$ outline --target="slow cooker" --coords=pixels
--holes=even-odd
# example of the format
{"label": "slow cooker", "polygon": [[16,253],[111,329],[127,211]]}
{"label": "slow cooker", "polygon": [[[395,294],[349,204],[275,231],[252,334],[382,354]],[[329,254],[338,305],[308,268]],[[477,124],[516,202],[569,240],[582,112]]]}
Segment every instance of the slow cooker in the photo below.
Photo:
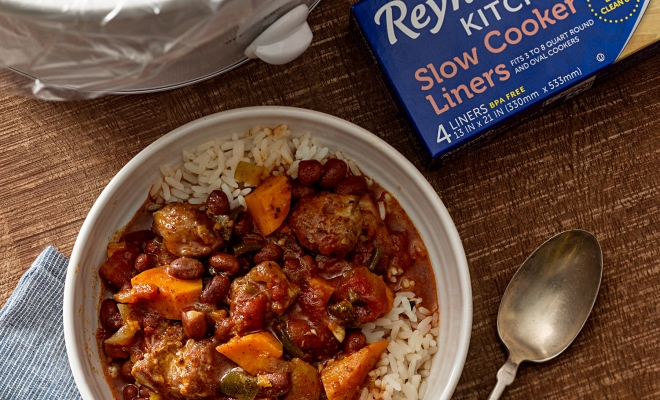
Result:
{"label": "slow cooker", "polygon": [[222,73],[243,63],[253,57],[274,64],[283,64],[299,56],[311,44],[312,34],[306,20],[308,12],[319,0],[0,0],[0,66],[14,72],[9,80],[14,89],[38,98],[56,100],[97,97],[109,93],[141,93],[171,89],[197,82]]}

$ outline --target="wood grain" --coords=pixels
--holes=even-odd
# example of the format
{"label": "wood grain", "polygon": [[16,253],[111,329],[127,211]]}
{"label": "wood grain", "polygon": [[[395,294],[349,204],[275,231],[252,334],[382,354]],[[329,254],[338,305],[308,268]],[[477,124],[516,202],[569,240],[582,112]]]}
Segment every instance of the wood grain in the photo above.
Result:
{"label": "wood grain", "polygon": [[645,47],[660,40],[660,1],[656,0],[652,0],[647,7],[642,19],[639,24],[629,42],[624,49],[620,57],[621,58],[627,57]]}
{"label": "wood grain", "polygon": [[[529,253],[550,236],[565,229],[578,228],[592,231],[602,243],[605,268],[601,291],[592,314],[580,336],[560,358],[541,365],[523,365],[504,399],[660,399],[660,326],[657,322],[660,303],[660,192],[660,55],[543,114],[522,124],[434,172],[423,172],[450,211],[465,247],[472,279],[474,315],[471,344],[465,366],[454,399],[485,399],[495,382],[495,374],[507,355],[496,334],[496,317],[499,301],[510,278]],[[168,92],[135,96],[112,96],[90,101],[51,103],[14,96],[6,86],[11,78],[4,74],[0,79],[5,89],[0,96],[0,304],[4,304],[23,273],[46,245],[52,245],[69,257],[82,222],[100,192],[118,170],[145,146],[178,126],[211,113],[244,106],[281,105],[301,107],[325,112],[358,124],[383,138],[422,169],[422,149],[404,119],[396,114],[348,30],[349,1],[322,1],[309,18],[315,37],[311,48],[287,67],[254,62],[216,78],[192,86]]]}

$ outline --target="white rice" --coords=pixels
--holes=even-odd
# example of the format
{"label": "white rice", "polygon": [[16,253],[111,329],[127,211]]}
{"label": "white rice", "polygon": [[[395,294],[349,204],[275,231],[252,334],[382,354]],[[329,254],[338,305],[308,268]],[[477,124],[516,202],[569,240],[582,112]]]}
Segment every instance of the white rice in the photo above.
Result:
{"label": "white rice", "polygon": [[[346,158],[341,151],[332,152],[308,132],[299,137],[293,137],[285,124],[273,129],[256,126],[241,136],[234,132],[231,139],[210,139],[194,148],[183,150],[181,162],[177,166],[164,165],[160,167],[161,175],[154,182],[149,192],[154,209],[168,203],[186,201],[192,204],[204,204],[208,196],[213,190],[220,189],[227,195],[232,209],[240,205],[247,208],[244,197],[251,192],[252,187],[234,179],[235,168],[241,160],[266,168],[262,178],[285,173],[293,179],[297,178],[299,161],[315,159],[323,163],[332,156],[346,161],[351,172],[355,175],[363,175],[355,162]],[[389,314],[361,327],[369,344],[385,339],[391,342],[360,391],[360,400],[423,400],[427,387],[426,377],[430,374],[432,357],[437,351],[436,339],[438,335],[439,315],[420,305],[422,298],[416,298],[413,292],[400,291],[396,293],[393,308]],[[394,284],[403,271],[392,266],[386,277]],[[378,202],[379,215],[384,219],[386,215],[386,203],[392,198],[385,196],[385,202]],[[402,287],[410,289],[415,283],[404,276],[400,282]],[[371,186],[372,180],[367,177],[367,182]]]}
{"label": "white rice", "polygon": [[[315,159],[324,163],[331,153],[318,139],[307,133],[299,137],[292,137],[287,125],[283,124],[274,129],[256,126],[241,135],[234,133],[231,139],[210,139],[196,147],[183,150],[181,162],[177,166],[164,165],[160,167],[161,174],[151,186],[150,195],[156,208],[168,203],[188,201],[193,204],[203,204],[212,190],[221,189],[226,193],[232,208],[238,205],[246,206],[244,198],[252,189],[248,184],[234,180],[236,167],[240,161],[248,162],[265,168],[262,178],[272,175],[286,174],[295,179],[298,171],[298,163],[303,160]],[[356,164],[349,160],[349,167],[353,174],[362,175]],[[345,159],[341,152],[336,152],[335,156]]]}
{"label": "white rice", "polygon": [[373,400],[377,399],[394,400],[414,400],[423,399],[428,385],[424,378],[429,376],[432,363],[432,357],[437,351],[437,344],[436,339],[439,332],[439,316],[437,312],[432,314],[427,308],[420,306],[422,299],[415,297],[414,292],[396,292],[393,308],[389,314],[374,321],[363,325],[362,330],[370,344],[385,338],[390,342],[387,349],[374,369],[369,374],[371,384],[361,390],[360,400]]}

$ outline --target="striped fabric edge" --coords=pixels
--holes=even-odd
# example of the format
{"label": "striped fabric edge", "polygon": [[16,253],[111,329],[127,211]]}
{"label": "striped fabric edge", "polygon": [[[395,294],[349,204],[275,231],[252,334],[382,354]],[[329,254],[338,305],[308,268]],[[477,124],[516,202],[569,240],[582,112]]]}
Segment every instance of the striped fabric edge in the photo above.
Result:
{"label": "striped fabric edge", "polygon": [[65,347],[63,327],[63,293],[68,259],[50,245],[39,256],[21,278],[16,288],[0,312],[0,400],[31,399],[80,399],[68,361]]}

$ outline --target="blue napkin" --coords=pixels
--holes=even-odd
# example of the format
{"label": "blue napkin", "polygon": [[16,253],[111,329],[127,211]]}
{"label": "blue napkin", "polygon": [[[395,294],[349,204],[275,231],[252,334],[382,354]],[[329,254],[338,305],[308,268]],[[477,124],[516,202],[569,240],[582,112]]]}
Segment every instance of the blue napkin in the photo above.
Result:
{"label": "blue napkin", "polygon": [[0,400],[15,400],[20,399],[39,400],[80,399],[67,358],[63,330],[63,293],[68,259],[51,246],[44,250],[21,278],[16,288],[0,312]]}

